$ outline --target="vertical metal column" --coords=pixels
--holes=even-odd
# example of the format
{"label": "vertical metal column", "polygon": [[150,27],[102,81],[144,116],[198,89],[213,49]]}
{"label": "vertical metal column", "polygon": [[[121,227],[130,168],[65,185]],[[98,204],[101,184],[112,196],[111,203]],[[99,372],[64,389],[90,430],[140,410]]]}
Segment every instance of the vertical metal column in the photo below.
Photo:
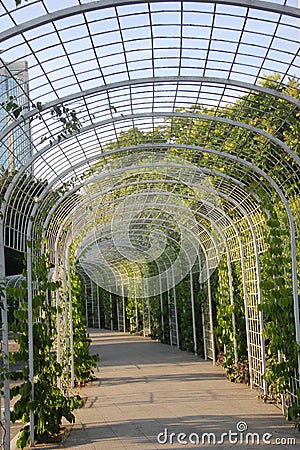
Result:
{"label": "vertical metal column", "polygon": [[134,290],[135,302],[135,306],[136,322],[136,333],[140,332],[139,331],[139,326],[138,309],[137,293],[136,286],[136,279],[134,275]]}
{"label": "vertical metal column", "polygon": [[65,251],[64,254],[64,258],[63,262],[64,266],[63,277],[63,288],[64,310],[64,317],[65,339],[65,359],[64,357],[66,370],[68,373],[70,368],[69,363],[69,349],[70,351],[69,342],[69,338],[68,334],[69,330],[68,317],[68,310],[67,289],[67,275],[66,258]]}
{"label": "vertical metal column", "polygon": [[195,310],[194,297],[193,281],[192,268],[189,273],[190,283],[191,300],[192,318],[193,338],[194,349],[194,353],[196,356],[198,351],[197,347],[197,343],[196,326]]}
{"label": "vertical metal column", "polygon": [[70,275],[69,252],[67,252],[65,263],[66,263],[66,267],[68,276],[68,281],[69,303],[69,328],[70,350],[70,354],[71,376],[71,388],[74,388],[75,384],[75,377],[74,356],[74,346],[73,325],[73,312],[72,291],[71,280]]}
{"label": "vertical metal column", "polygon": [[207,346],[205,328],[205,318],[203,308],[201,304],[201,308],[202,326],[203,340],[204,358],[206,360],[208,359],[207,350]]}
{"label": "vertical metal column", "polygon": [[117,317],[117,328],[119,332],[120,330],[120,324],[119,309],[119,300],[117,295],[116,297],[116,301]]}
{"label": "vertical metal column", "polygon": [[5,287],[5,259],[3,237],[3,226],[2,215],[0,215],[0,281],[2,284],[1,293],[2,309],[1,307],[2,328],[3,350],[4,381],[4,421],[5,437],[4,446],[5,450],[10,450],[10,382],[8,377],[9,365],[8,333],[8,314],[7,316],[8,308],[7,299]]}
{"label": "vertical metal column", "polygon": [[87,282],[85,277],[84,276],[84,281],[85,297],[85,304],[86,320],[86,327],[90,326],[89,325],[88,318],[88,297]]}
{"label": "vertical metal column", "polygon": [[[175,324],[176,340],[176,344],[177,348],[180,348],[179,332],[178,321],[177,305],[176,290],[176,286],[172,286],[174,287],[172,288],[173,296],[174,311],[175,317]],[[174,272],[173,265],[171,266],[172,278],[172,284],[174,285],[175,281],[174,276]]]}
{"label": "vertical metal column", "polygon": [[91,298],[92,314],[92,324],[91,324],[94,329],[95,327],[95,315],[94,298],[94,282],[90,279],[89,278],[91,293]]}
{"label": "vertical metal column", "polygon": [[122,284],[122,302],[123,318],[123,332],[126,333],[126,314],[125,301],[124,284]]}
{"label": "vertical metal column", "polygon": [[169,282],[168,277],[166,277],[167,291],[167,298],[168,310],[169,328],[169,332],[170,346],[173,346],[172,331],[172,323],[171,314],[170,305],[171,305],[170,301],[170,297]]}
{"label": "vertical metal column", "polygon": [[[207,281],[206,279],[207,287],[207,295],[208,311],[204,311],[203,306],[202,309],[203,328],[204,342],[204,354],[205,358],[211,357],[214,365],[216,362],[216,354],[214,337],[213,332],[213,318],[212,305],[211,288],[210,281],[209,266],[207,253],[205,247],[199,242],[205,257],[205,264],[207,276]],[[208,334],[208,339],[206,339],[206,328],[205,315],[208,314],[209,327]],[[209,342],[211,343],[211,353],[208,346]],[[200,274],[202,269],[200,268]],[[205,283],[204,281],[203,279],[203,283]]]}
{"label": "vertical metal column", "polygon": [[[234,308],[234,297],[233,293],[232,274],[231,262],[230,253],[229,246],[228,246],[226,238],[224,240],[226,247],[227,260],[228,276],[229,284],[230,298],[230,302],[232,309]],[[233,310],[232,310],[231,318],[232,318],[233,337],[234,353],[234,358],[236,364],[238,360],[237,344],[236,333],[236,327],[235,314]]]}
{"label": "vertical metal column", "polygon": [[143,334],[144,338],[146,336],[145,323],[145,311],[144,294],[144,278],[141,278],[142,297],[142,309],[143,325]]}
{"label": "vertical metal column", "polygon": [[240,236],[239,237],[239,241],[241,260],[242,279],[243,285],[243,294],[244,300],[245,316],[246,334],[247,342],[247,346],[248,362],[249,366],[250,384],[251,389],[253,389],[253,373],[252,362],[250,344],[250,333],[249,322],[248,301],[247,297],[246,276],[245,271],[244,252],[242,242]]}
{"label": "vertical metal column", "polygon": [[[29,373],[29,381],[31,386],[31,390],[30,399],[32,403],[34,400],[34,371],[33,348],[33,307],[32,300],[33,302],[32,285],[32,259],[31,246],[27,244],[27,278],[28,288],[27,286],[28,294],[28,351]],[[29,414],[30,418],[30,445],[34,447],[34,413],[31,409]],[[29,232],[28,241],[31,242],[30,238],[30,234]]]}
{"label": "vertical metal column", "polygon": [[[260,285],[261,283],[261,278],[260,263],[258,251],[258,246],[256,237],[254,229],[252,224],[250,224],[251,230],[252,231],[255,255],[257,278],[258,300],[258,304],[262,304],[262,294]],[[264,322],[263,311],[261,310],[259,311],[260,333],[260,341],[262,357],[262,364],[261,371],[263,377],[265,375],[266,369],[265,346],[265,340],[263,334]],[[264,377],[262,381],[263,387],[264,395],[267,396],[268,390],[267,383]]]}
{"label": "vertical metal column", "polygon": [[[286,415],[287,410],[286,405],[286,401],[285,392],[281,394],[281,399],[282,413],[285,417]],[[278,362],[281,363],[283,361],[281,352],[282,351],[278,350]]]}
{"label": "vertical metal column", "polygon": [[[204,359],[206,360],[208,359],[207,350],[206,334],[205,323],[205,315],[203,305],[204,304],[200,303],[201,313],[202,327],[203,341],[203,345]],[[201,255],[199,251],[198,255],[199,273],[198,281],[199,287],[199,289],[203,289],[200,286],[202,280],[201,279],[202,264]]]}
{"label": "vertical metal column", "polygon": [[98,318],[98,329],[102,328],[101,327],[101,323],[100,310],[100,298],[99,287],[96,283],[96,290],[97,302]]}
{"label": "vertical metal column", "polygon": [[[208,276],[207,279],[208,298],[209,308],[210,328],[210,332],[212,347],[213,365],[217,364],[216,363],[216,353],[214,336],[213,331],[213,319],[212,302],[211,291],[210,276]],[[209,274],[209,267],[207,257],[206,259],[206,266],[207,274]]]}
{"label": "vertical metal column", "polygon": [[112,331],[113,329],[113,308],[112,299],[112,295],[110,292],[109,296],[110,304],[110,325]]}
{"label": "vertical metal column", "polygon": [[148,278],[146,278],[146,288],[147,304],[148,316],[149,334],[151,336],[152,329],[151,324],[151,315],[150,302],[149,291],[148,282]]}
{"label": "vertical metal column", "polygon": [[162,287],[161,274],[159,275],[160,293],[160,299],[161,317],[161,330],[162,328],[161,334],[162,342],[165,342],[165,338],[164,321],[164,313],[163,300]]}

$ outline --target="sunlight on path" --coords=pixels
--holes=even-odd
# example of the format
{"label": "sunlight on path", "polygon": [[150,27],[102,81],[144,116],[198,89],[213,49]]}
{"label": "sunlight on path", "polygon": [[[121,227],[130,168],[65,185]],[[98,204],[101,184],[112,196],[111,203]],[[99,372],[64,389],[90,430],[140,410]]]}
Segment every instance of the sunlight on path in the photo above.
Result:
{"label": "sunlight on path", "polygon": [[[215,367],[208,361],[204,361],[193,355],[148,339],[115,332],[91,330],[91,335],[93,339],[92,352],[100,355],[100,370],[96,375],[99,379],[81,390],[81,395],[87,397],[86,407],[77,413],[77,421],[64,447],[81,450],[120,449],[135,449],[208,448],[270,448],[270,443],[275,444],[275,439],[281,439],[279,448],[297,448],[297,445],[285,445],[288,438],[295,438],[299,446],[300,438],[298,432],[282,417],[279,409],[272,405],[265,404],[258,399],[258,392],[242,385],[233,384],[226,380],[224,373],[219,367]],[[240,431],[238,435],[239,443],[235,445],[237,426]],[[260,445],[249,445],[253,441],[260,440]],[[213,446],[214,439],[223,443]],[[198,436],[201,444],[195,445]],[[248,444],[246,446],[246,436],[248,432]],[[156,441],[160,432],[160,442]],[[210,437],[203,433],[211,433]],[[263,444],[263,436],[267,442]],[[248,430],[243,432],[245,425]],[[201,445],[202,437],[205,443]],[[222,433],[229,433],[223,437]]]}

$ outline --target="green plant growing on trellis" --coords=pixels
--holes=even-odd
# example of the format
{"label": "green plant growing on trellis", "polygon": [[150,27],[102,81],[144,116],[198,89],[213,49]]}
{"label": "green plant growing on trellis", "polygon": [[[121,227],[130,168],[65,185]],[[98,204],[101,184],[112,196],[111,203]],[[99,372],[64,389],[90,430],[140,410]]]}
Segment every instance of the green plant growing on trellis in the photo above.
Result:
{"label": "green plant growing on trellis", "polygon": [[[203,321],[203,315],[207,314],[208,306],[208,284],[206,280],[204,283],[197,282],[197,289],[194,289],[195,304],[197,305],[196,310],[196,321],[197,327],[196,325],[197,341],[197,351],[201,356],[205,356],[204,348]],[[212,273],[211,282],[214,278],[214,273]],[[199,274],[198,275],[199,278]]]}
{"label": "green plant growing on trellis", "polygon": [[175,287],[176,296],[177,310],[178,317],[179,339],[180,347],[181,349],[193,352],[194,348],[193,336],[192,317],[191,295],[190,284],[190,273]]}
{"label": "green plant growing on trellis", "polygon": [[150,299],[152,324],[151,333],[151,335],[152,339],[159,340],[161,341],[162,337],[162,330],[160,301],[160,297],[161,296],[158,295],[154,296]]}
{"label": "green plant growing on trellis", "polygon": [[295,340],[295,330],[293,314],[293,298],[291,276],[291,259],[288,252],[289,240],[289,231],[285,216],[278,202],[274,206],[266,199],[268,233],[266,235],[267,250],[261,257],[261,270],[262,278],[261,287],[263,295],[263,303],[259,308],[264,312],[264,328],[263,333],[266,339],[267,359],[267,367],[265,378],[269,385],[269,394],[273,397],[277,398],[280,394],[284,394],[285,390],[289,387],[289,379],[297,365],[297,359],[298,347]]}
{"label": "green plant growing on trellis", "polygon": [[69,274],[70,278],[72,301],[73,336],[74,368],[74,373],[78,384],[82,386],[83,385],[94,378],[94,370],[97,366],[97,362],[99,359],[99,355],[90,355],[89,351],[91,340],[87,334],[86,327],[84,305],[84,292],[82,280],[76,272],[74,250],[74,245],[70,245],[70,269]]}
{"label": "green plant growing on trellis", "polygon": [[[52,282],[48,280],[50,266],[48,262],[46,252],[41,253],[42,240],[38,238],[32,248],[33,255],[32,260],[32,274],[35,287],[32,303],[33,309],[32,313],[34,349],[33,355],[34,373],[34,400],[31,399],[31,384],[29,378],[29,367],[27,363],[21,372],[12,370],[9,374],[11,380],[22,380],[21,384],[11,388],[11,397],[20,396],[15,403],[11,415],[11,421],[21,420],[24,425],[29,421],[30,409],[34,412],[34,434],[36,442],[42,442],[59,434],[63,416],[70,422],[74,422],[75,418],[72,411],[81,407],[83,402],[80,396],[66,397],[57,385],[57,379],[62,375],[63,365],[57,362],[53,347],[55,336],[54,317],[56,317],[56,308],[47,302],[47,292],[54,292],[59,286],[59,282]],[[11,325],[15,338],[19,345],[19,351],[10,355],[11,363],[16,363],[20,361],[28,361],[29,352],[28,347],[28,316],[27,283],[26,277],[17,288],[7,287],[7,293],[13,297],[21,299],[20,309],[13,312],[17,321]],[[17,442],[18,448],[23,448],[28,444],[30,433],[29,426],[25,425],[20,432]]]}
{"label": "green plant growing on trellis", "polygon": [[231,263],[233,282],[234,305],[234,309],[236,325],[237,346],[238,356],[240,360],[245,366],[249,365],[248,359],[247,344],[246,325],[245,312],[245,308],[243,290],[242,272],[241,265],[240,261],[236,262]]}
{"label": "green plant growing on trellis", "polygon": [[103,314],[100,314],[101,326],[103,326],[103,328],[111,328],[112,318],[112,308],[110,302],[110,294],[106,291],[105,291],[99,286],[98,286],[100,302],[101,302],[101,306],[100,311]]}
{"label": "green plant growing on trellis", "polygon": [[215,295],[216,299],[216,325],[214,330],[219,346],[220,352],[224,353],[225,361],[223,365],[225,367],[230,366],[234,361],[233,343],[234,339],[232,321],[232,315],[233,309],[230,303],[229,277],[226,255],[223,255],[218,266],[218,282]]}
{"label": "green plant growing on trellis", "polygon": [[[127,298],[126,307],[125,305],[126,311],[126,316],[129,326],[130,332],[136,334],[137,334],[141,331],[143,327],[142,316],[142,299],[133,297],[132,297],[131,296]],[[136,312],[138,315],[138,321],[136,321]]]}
{"label": "green plant growing on trellis", "polygon": [[[59,127],[59,131],[55,134],[50,136],[46,135],[42,136],[41,143],[48,141],[51,147],[56,141],[58,143],[75,133],[79,133],[82,126],[75,110],[69,108],[63,104],[59,104],[50,108],[50,114],[57,123]],[[19,119],[26,108],[24,105],[20,105],[14,97],[10,96],[6,102],[2,102],[1,106],[5,109],[7,113],[11,114],[14,120]],[[36,104],[32,103],[33,108],[37,109],[38,113],[34,116],[30,118],[30,122],[36,119],[42,120],[41,114],[43,110],[43,106],[41,102],[37,102]]]}
{"label": "green plant growing on trellis", "polygon": [[[218,359],[220,363],[225,370],[227,378],[231,381],[249,384],[250,380],[249,365],[247,357],[246,326],[245,322],[243,298],[241,290],[242,283],[241,274],[241,268],[240,264],[231,262],[232,286],[233,290],[233,305],[231,305],[229,283],[229,278],[227,260],[224,254],[218,266],[218,283],[214,287],[215,291],[216,311],[216,325],[214,329],[219,349]],[[238,361],[235,361],[234,348],[234,338],[236,338]],[[232,319],[232,312],[235,316],[236,333],[234,334]]]}

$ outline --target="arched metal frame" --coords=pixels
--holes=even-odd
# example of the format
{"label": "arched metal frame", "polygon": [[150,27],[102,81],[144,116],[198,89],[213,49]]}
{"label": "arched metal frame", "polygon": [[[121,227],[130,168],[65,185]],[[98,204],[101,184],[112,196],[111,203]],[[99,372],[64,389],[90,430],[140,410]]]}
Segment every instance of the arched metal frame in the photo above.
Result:
{"label": "arched metal frame", "polygon": [[[210,192],[221,197],[224,215],[218,215],[216,205],[206,219],[199,200],[195,212],[203,229],[206,223],[219,230],[227,250],[229,273],[231,261],[241,260],[248,337],[256,326],[249,317],[261,301],[259,256],[264,250],[263,220],[264,196],[275,197],[282,203],[290,229],[290,240],[296,340],[300,343],[297,265],[300,219],[296,201],[299,197],[300,171],[299,150],[290,138],[288,144],[282,140],[281,128],[291,129],[300,106],[300,93],[296,88],[283,92],[292,78],[300,82],[299,27],[300,11],[293,0],[273,2],[256,0],[211,0],[207,2],[177,2],[153,0],[146,3],[136,0],[82,2],[78,0],[70,0],[71,7],[58,10],[51,0],[32,1],[10,10],[0,1],[1,47],[0,67],[10,71],[8,62],[22,60],[25,53],[29,64],[30,94],[29,103],[33,107],[19,118],[0,116],[1,163],[11,157],[11,137],[14,130],[31,120],[30,134],[22,127],[32,154],[25,165],[15,156],[16,172],[8,184],[2,181],[0,189],[3,193],[0,221],[0,259],[1,281],[5,278],[4,246],[27,252],[29,315],[32,296],[31,263],[31,247],[27,242],[35,239],[37,227],[42,226],[49,241],[51,258],[55,265],[55,278],[59,279],[59,265],[68,269],[68,247],[73,240],[78,248],[99,226],[86,211],[86,207],[95,208],[100,197],[114,205],[113,193],[129,188],[143,195],[147,180],[155,192],[162,191],[173,182],[175,195],[180,195],[180,189],[195,186],[205,192],[199,173],[206,174],[212,183]],[[61,123],[54,119],[50,109],[63,104],[76,111],[82,125],[80,132],[61,141],[57,140]],[[261,351],[255,364],[255,342],[248,342],[249,361],[254,364],[254,384],[262,386],[264,347],[262,335],[263,317],[260,312],[256,332],[261,338]],[[264,113],[276,117],[278,124],[277,129],[269,130],[262,120],[250,125],[249,118],[255,119],[258,111],[247,103],[251,96],[265,96]],[[203,133],[195,143],[191,135],[192,124],[201,122],[220,127],[221,131],[214,148]],[[2,313],[4,365],[8,369],[7,303],[4,295]],[[190,164],[185,158],[190,152],[198,168],[189,184],[177,177],[179,168],[182,175]],[[266,152],[264,161],[254,158],[261,148],[253,148],[253,157],[242,145],[254,136]],[[182,158],[182,167],[171,159],[160,164],[152,155],[158,152],[168,154],[175,150]],[[135,163],[136,171],[153,173],[152,178],[126,182]],[[242,106],[234,119],[222,118],[222,111],[239,102]],[[181,142],[175,142],[173,129],[180,120],[187,123]],[[6,448],[9,448],[9,398],[5,395]],[[276,88],[261,84],[275,72],[281,76]],[[205,241],[204,233],[197,236],[203,253],[211,248],[212,237]],[[18,77],[11,74],[19,88],[19,101],[29,94]],[[235,142],[229,154],[227,143],[238,129],[241,142]],[[133,142],[124,144],[120,135],[131,129]],[[32,321],[29,317],[30,352],[33,352]],[[28,180],[33,177],[39,179],[28,195]],[[168,176],[164,180],[159,171],[165,163],[168,167]],[[148,135],[147,143],[140,142],[137,129]],[[161,142],[158,130],[163,126],[168,140]],[[136,160],[145,152],[149,155],[146,164]],[[276,113],[281,104],[287,109],[284,117]],[[5,393],[9,388],[9,381],[4,377]],[[33,418],[31,414],[31,442],[33,442]],[[58,314],[58,337],[60,341],[60,318]],[[33,383],[33,369],[31,360],[30,378]],[[117,162],[112,171],[110,166],[113,160]],[[191,201],[191,195],[185,195],[186,201]],[[61,302],[57,291],[56,304]],[[253,183],[260,189],[253,191]],[[247,104],[247,115],[242,114]],[[108,146],[115,141],[113,149]]]}

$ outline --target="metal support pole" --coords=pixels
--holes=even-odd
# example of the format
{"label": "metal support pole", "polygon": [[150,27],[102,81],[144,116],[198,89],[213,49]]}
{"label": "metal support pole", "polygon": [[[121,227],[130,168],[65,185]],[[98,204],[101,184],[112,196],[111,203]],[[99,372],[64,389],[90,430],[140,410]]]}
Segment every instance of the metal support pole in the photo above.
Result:
{"label": "metal support pole", "polygon": [[[56,288],[55,294],[56,298],[56,315],[57,337],[57,362],[61,364],[61,337],[60,316],[60,301],[59,288]],[[58,268],[59,264],[58,258],[58,254],[57,241],[55,244],[55,281],[59,281],[59,272]],[[59,377],[57,381],[57,385],[60,389],[61,387],[61,378]]]}
{"label": "metal support pole", "polygon": [[111,293],[109,294],[110,304],[110,325],[112,331],[113,329],[113,312],[112,297]]}
{"label": "metal support pole", "polygon": [[85,304],[86,320],[86,327],[90,326],[89,325],[88,318],[88,294],[86,278],[84,276],[84,281],[85,297]]}
{"label": "metal support pole", "polygon": [[248,306],[247,292],[246,281],[245,267],[244,256],[244,252],[242,242],[240,237],[239,236],[239,241],[241,260],[242,279],[243,285],[243,294],[244,300],[245,316],[246,334],[247,342],[247,346],[248,362],[249,366],[250,382],[250,386],[252,390],[253,388],[253,371],[251,353],[250,345],[251,341],[250,336],[249,319]]}
{"label": "metal support pole", "polygon": [[142,310],[143,326],[143,335],[145,338],[146,333],[145,332],[145,312],[144,295],[144,289],[143,278],[141,278],[141,282],[142,296]]}
{"label": "metal support pole", "polygon": [[[261,310],[259,311],[260,333],[260,340],[262,356],[262,366],[261,371],[263,376],[265,375],[266,369],[265,346],[265,340],[263,334],[264,322],[263,311]],[[257,242],[255,234],[254,235],[254,242],[255,254],[256,266],[257,278],[258,300],[258,304],[262,304],[262,294],[260,285],[261,283],[261,276],[260,265]],[[264,395],[267,396],[268,392],[267,381],[263,378],[262,382],[263,386]]]}
{"label": "metal support pole", "polygon": [[172,289],[173,295],[174,308],[175,316],[175,320],[176,338],[176,342],[177,348],[180,348],[179,331],[178,322],[177,305],[176,288],[174,285]]}
{"label": "metal support pole", "polygon": [[[201,311],[202,327],[203,341],[203,345],[204,359],[206,360],[208,359],[207,350],[206,334],[205,325],[205,318],[204,309],[202,304],[200,304]],[[198,284],[199,282],[199,289],[200,287],[200,278],[202,270],[201,257],[201,255],[199,251],[198,253],[199,273]],[[205,250],[205,248],[199,241],[199,244],[201,247],[206,260],[207,258],[207,254]],[[196,323],[195,325],[195,330],[196,328]],[[194,297],[193,295],[193,299],[194,301]],[[197,347],[197,351],[198,353],[198,349]]]}
{"label": "metal support pole", "polygon": [[2,284],[1,295],[2,306],[1,310],[2,326],[3,354],[4,378],[4,421],[5,437],[4,446],[5,450],[10,450],[10,383],[7,372],[9,371],[9,359],[8,336],[8,308],[6,292],[4,285],[5,285],[5,257],[4,253],[3,232],[3,222],[1,216],[0,219],[0,280]]}
{"label": "metal support pole", "polygon": [[72,294],[72,290],[70,272],[69,256],[69,252],[67,252],[66,259],[66,266],[68,277],[68,282],[69,304],[69,334],[70,350],[70,354],[71,376],[71,388],[74,388],[75,384],[75,376],[74,355],[74,346],[73,325],[73,309]]}
{"label": "metal support pole", "polygon": [[152,330],[151,323],[151,314],[150,301],[148,285],[148,278],[146,278],[146,288],[147,302],[148,316],[149,332],[150,337],[151,335]]}
{"label": "metal support pole", "polygon": [[[5,449],[5,443],[3,443],[3,434],[2,430],[5,429],[5,424],[2,419],[2,392],[0,395],[0,442],[2,447],[2,444]],[[4,421],[5,423],[5,414],[4,416]],[[5,405],[4,408],[5,410]],[[4,356],[3,357],[4,359]],[[5,394],[4,395],[5,397]]]}
{"label": "metal support pole", "polygon": [[172,337],[172,320],[170,312],[170,297],[169,282],[168,277],[166,277],[167,291],[167,298],[168,310],[169,326],[169,330],[170,346],[173,346]]}
{"label": "metal support pole", "polygon": [[70,277],[68,277],[69,289],[69,306],[70,326],[70,352],[71,372],[71,388],[74,388],[75,384],[74,355],[74,347],[73,326],[73,314],[72,299],[72,295]]}
{"label": "metal support pole", "polygon": [[67,276],[66,274],[67,270],[65,258],[65,254],[64,257],[64,261],[63,282],[63,289],[64,309],[64,325],[65,331],[64,329],[65,335],[65,366],[68,373],[69,369],[69,338],[68,333],[69,329],[68,318],[68,311],[67,290],[67,279],[66,281]]}
{"label": "metal support pole", "polygon": [[138,309],[137,293],[136,290],[136,280],[134,276],[134,288],[135,302],[135,306],[136,322],[136,333],[140,332],[139,331],[139,326]]}
{"label": "metal support pole", "polygon": [[237,344],[236,333],[236,327],[235,314],[233,310],[234,306],[233,283],[232,285],[232,271],[230,253],[229,247],[227,243],[227,240],[225,240],[227,259],[228,277],[229,283],[230,299],[230,303],[232,308],[232,312],[231,316],[232,320],[233,338],[234,352],[234,358],[236,364],[238,360]]}
{"label": "metal support pole", "polygon": [[189,273],[190,283],[191,302],[192,316],[192,322],[193,334],[194,354],[196,355],[198,354],[197,343],[196,326],[195,309],[194,298],[193,279],[192,271],[191,269]]}
{"label": "metal support pole", "polygon": [[117,295],[116,297],[116,301],[117,317],[117,328],[119,332],[120,330],[120,324],[119,309],[119,299]]}
{"label": "metal support pole", "polygon": [[164,321],[164,312],[163,301],[162,286],[161,275],[159,276],[160,292],[160,299],[161,317],[161,338],[162,342],[165,342],[165,338]]}
{"label": "metal support pole", "polygon": [[123,318],[123,332],[126,333],[126,314],[125,303],[125,299],[124,286],[122,283],[122,302]]}
{"label": "metal support pole", "polygon": [[[34,363],[33,340],[33,307],[32,300],[33,302],[32,283],[32,257],[31,246],[27,244],[27,281],[28,285],[27,289],[28,291],[28,352],[29,374],[29,380],[31,387],[30,401],[33,402],[34,400]],[[29,415],[30,421],[30,445],[34,447],[34,413],[31,409]]]}
{"label": "metal support pole", "polygon": [[[213,317],[212,304],[211,289],[210,278],[208,275],[207,279],[208,299],[209,307],[210,327],[210,331],[212,347],[213,365],[217,364],[216,363],[216,353],[214,336],[213,331]],[[207,274],[209,274],[209,267],[207,259],[206,260],[206,266]]]}
{"label": "metal support pole", "polygon": [[207,345],[205,331],[205,318],[203,308],[201,304],[201,308],[202,324],[203,342],[204,355],[204,359],[206,360],[208,359],[207,352]]}
{"label": "metal support pole", "polygon": [[[178,322],[177,305],[176,290],[176,286],[173,286],[172,290],[173,294],[174,311],[175,315],[175,324],[176,338],[176,342],[177,348],[180,348],[179,331]],[[174,284],[174,271],[173,266],[172,264],[171,268],[173,283],[171,284]]]}
{"label": "metal support pole", "polygon": [[[101,329],[101,325],[100,308],[100,298],[99,287],[96,283],[96,287],[97,303],[98,320],[98,329]],[[106,320],[105,321],[106,323]]]}
{"label": "metal support pole", "polygon": [[94,299],[94,284],[92,280],[90,279],[89,279],[91,291],[91,298],[92,314],[92,327],[95,328],[95,316]]}
{"label": "metal support pole", "polygon": [[[286,401],[285,392],[281,394],[282,413],[285,417],[287,412],[287,408]],[[280,350],[278,350],[278,361],[280,364],[283,360],[282,359],[282,355]]]}

